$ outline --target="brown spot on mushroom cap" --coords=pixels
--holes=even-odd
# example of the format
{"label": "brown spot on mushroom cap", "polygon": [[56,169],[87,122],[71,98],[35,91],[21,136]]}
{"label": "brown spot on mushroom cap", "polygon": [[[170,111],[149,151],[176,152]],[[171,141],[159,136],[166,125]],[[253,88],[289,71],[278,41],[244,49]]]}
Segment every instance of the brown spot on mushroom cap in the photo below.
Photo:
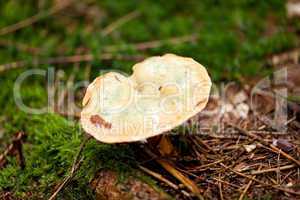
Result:
{"label": "brown spot on mushroom cap", "polygon": [[102,118],[98,115],[92,115],[90,118],[91,123],[97,126],[101,127],[103,126],[104,128],[111,129],[112,124],[111,126],[111,124],[107,122]]}

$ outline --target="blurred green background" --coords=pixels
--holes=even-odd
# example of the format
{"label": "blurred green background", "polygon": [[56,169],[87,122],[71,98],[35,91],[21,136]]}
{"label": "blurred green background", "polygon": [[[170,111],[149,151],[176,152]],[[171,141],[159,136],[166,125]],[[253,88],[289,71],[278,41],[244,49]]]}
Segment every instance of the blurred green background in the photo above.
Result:
{"label": "blurred green background", "polygon": [[[130,73],[132,65],[144,57],[173,53],[193,58],[206,66],[214,82],[237,80],[243,77],[261,76],[268,73],[272,68],[266,60],[270,55],[298,47],[299,21],[287,18],[285,0],[227,0],[147,1],[127,0],[121,1],[101,0],[86,0],[82,1],[60,0],[8,0],[0,2],[0,69],[7,68],[6,63],[21,61],[19,69],[0,70],[0,113],[1,151],[10,143],[12,135],[21,129],[28,135],[24,148],[26,163],[25,169],[21,170],[15,157],[9,157],[7,165],[0,172],[0,190],[10,191],[15,195],[24,199],[44,198],[49,197],[54,188],[68,172],[83,136],[78,124],[54,113],[39,115],[29,115],[18,109],[13,99],[13,85],[16,78],[27,69],[36,68],[46,69],[51,67],[65,71],[65,76],[61,79],[65,83],[73,73],[74,81],[86,80],[86,68],[90,66],[91,72],[89,77],[90,81],[99,75],[99,69],[115,69]],[[93,198],[93,194],[86,186],[96,171],[102,168],[113,168],[123,173],[134,167],[134,156],[131,148],[100,144],[92,140],[84,152],[85,158],[82,169],[64,192],[60,194],[60,198],[67,199]],[[46,80],[42,77],[33,76],[22,85],[21,95],[27,106],[40,107],[47,104]],[[52,62],[54,57],[79,55],[91,55],[92,59],[67,62],[65,57],[60,63]],[[22,21],[19,28],[9,30],[10,26]],[[36,58],[41,63],[35,64]],[[77,65],[78,71],[73,70]]]}

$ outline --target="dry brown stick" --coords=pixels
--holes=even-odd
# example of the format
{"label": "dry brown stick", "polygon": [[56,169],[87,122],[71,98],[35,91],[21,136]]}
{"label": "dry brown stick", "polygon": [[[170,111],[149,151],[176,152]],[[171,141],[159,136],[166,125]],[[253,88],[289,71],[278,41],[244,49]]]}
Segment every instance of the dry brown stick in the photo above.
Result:
{"label": "dry brown stick", "polygon": [[282,150],[269,143],[265,141],[261,138],[253,133],[251,133],[248,131],[240,127],[233,124],[228,124],[231,126],[235,128],[241,132],[242,133],[263,144],[262,146],[265,145],[270,147],[268,149],[274,152],[282,155],[288,159],[289,160],[295,163],[299,166],[300,166],[300,161],[294,158]]}
{"label": "dry brown stick", "polygon": [[238,190],[240,190],[240,186],[237,185],[223,180],[216,178],[211,178],[214,180],[218,182],[220,182],[235,188]]}
{"label": "dry brown stick", "polygon": [[115,59],[134,60],[140,60],[145,57],[144,56],[138,55],[133,56],[125,55],[116,55],[116,56],[109,53],[105,53],[100,55],[102,56],[96,57],[91,54],[76,55],[70,56],[65,56],[55,57],[44,59],[42,59],[36,58],[31,61],[18,61],[10,63],[0,65],[0,72],[6,71],[12,69],[24,67],[26,65],[30,64],[34,66],[40,65],[43,64],[58,64],[67,63],[86,62],[91,61],[97,59],[97,58],[105,60],[109,60],[115,58]]}
{"label": "dry brown stick", "polygon": [[[252,178],[248,183],[245,188],[241,194],[239,198],[239,200],[243,200],[245,195],[246,195],[247,192],[251,185],[253,181]],[[255,180],[256,176],[256,175],[254,175],[253,177]],[[258,170],[262,169],[261,168],[261,166],[260,166]]]}
{"label": "dry brown stick", "polygon": [[3,35],[14,32],[20,29],[33,24],[42,19],[52,15],[64,9],[68,6],[69,6],[72,1],[70,0],[68,1],[63,1],[67,3],[61,3],[57,5],[46,11],[43,11],[23,20],[16,23],[0,29],[0,36]]}
{"label": "dry brown stick", "polygon": [[17,50],[22,51],[28,52],[36,55],[37,54],[41,52],[41,49],[34,47],[29,46],[25,44],[12,41],[4,40],[0,40],[0,46],[6,47],[10,47],[12,46],[16,48]]}
{"label": "dry brown stick", "polygon": [[266,173],[273,172],[275,172],[279,170],[285,170],[294,168],[298,165],[290,164],[292,165],[288,165],[280,167],[273,168],[262,170],[257,170],[251,171],[251,174],[254,175]]}
{"label": "dry brown stick", "polygon": [[164,160],[160,159],[155,160],[166,170],[186,186],[193,194],[197,196],[201,199],[203,199],[203,198],[200,193],[201,193],[200,189],[198,187],[195,183],[185,176],[173,166],[168,162]]}
{"label": "dry brown stick", "polygon": [[16,150],[18,151],[20,162],[21,167],[23,168],[24,166],[24,159],[22,151],[22,146],[21,140],[24,138],[25,134],[25,133],[21,131],[16,134],[16,135],[13,139],[12,145],[11,143],[0,156],[0,168],[2,168],[6,163],[6,156],[10,155],[11,154]]}
{"label": "dry brown stick", "polygon": [[[254,180],[250,180],[241,194],[239,198],[239,200],[243,200],[245,195],[250,187],[253,181]],[[253,176],[253,178],[256,178],[256,176]]]}
{"label": "dry brown stick", "polygon": [[139,165],[139,168],[146,173],[161,181],[165,183],[172,188],[176,190],[179,189],[178,186],[162,176],[162,175],[152,171],[151,170]]}
{"label": "dry brown stick", "polygon": [[200,138],[196,136],[195,138],[197,141],[197,142],[201,144],[207,149],[215,154],[217,154],[217,152],[211,147],[204,142],[203,142],[201,138],[200,140]]}
{"label": "dry brown stick", "polygon": [[[221,200],[224,200],[223,195],[222,188],[222,184],[219,180],[218,183],[218,185],[220,197]],[[220,173],[219,175],[219,179],[221,179]]]}
{"label": "dry brown stick", "polygon": [[1,168],[5,165],[6,161],[5,159],[7,155],[8,155],[12,152],[14,148],[14,144],[10,144],[6,149],[0,156],[0,168]]}
{"label": "dry brown stick", "polygon": [[257,130],[250,130],[249,132],[253,134],[257,134],[268,135],[283,135],[287,133],[280,131],[271,131]]}
{"label": "dry brown stick", "polygon": [[[103,49],[104,54],[112,53],[117,52],[124,49],[133,48],[133,49],[143,51],[148,49],[157,48],[162,46],[166,44],[172,45],[176,45],[187,42],[193,42],[197,41],[198,38],[196,34],[189,34],[191,35],[186,35],[182,36],[167,38],[169,39],[155,40],[137,43],[129,44],[125,45],[127,46],[117,45],[112,45],[104,46]],[[0,40],[0,45],[4,45],[7,46],[12,44],[13,45],[17,48],[24,51],[28,51],[31,53],[37,54],[42,52],[44,50],[43,49],[27,46],[29,45],[24,44],[12,43],[14,42],[4,40]],[[90,54],[87,54],[86,57],[89,57]]]}
{"label": "dry brown stick", "polygon": [[280,182],[280,177],[281,179],[280,172],[281,172],[280,167],[280,158],[281,154],[279,153],[277,157],[277,166],[278,170],[276,172],[277,184],[281,183]]}
{"label": "dry brown stick", "polygon": [[55,192],[53,193],[49,199],[50,200],[54,200],[59,192],[65,187],[74,176],[75,174],[74,172],[78,169],[79,169],[80,166],[83,160],[83,158],[81,158],[75,166],[74,164],[74,168],[73,166],[69,176],[67,176],[59,186]]}
{"label": "dry brown stick", "polygon": [[250,132],[236,125],[231,123],[227,123],[227,124],[236,129],[240,132],[249,137],[256,140],[259,140],[261,143],[266,144],[266,142],[262,139],[260,138],[252,132]]}
{"label": "dry brown stick", "polygon": [[[284,175],[286,176],[282,179],[280,184],[282,184],[293,172],[294,171],[289,171],[287,175]],[[298,167],[298,169],[299,169],[299,168]]]}
{"label": "dry brown stick", "polygon": [[[136,50],[146,50],[148,49],[160,47],[165,44],[170,44],[175,45],[187,42],[193,42],[197,41],[198,38],[196,34],[190,34],[192,35],[187,35],[176,37],[168,38],[170,39],[156,40],[150,41],[125,45],[132,48]],[[115,52],[120,50],[120,48],[123,48],[119,45],[112,45],[103,48],[104,52]]]}
{"label": "dry brown stick", "polygon": [[271,187],[275,189],[280,190],[284,192],[285,192],[296,195],[300,195],[300,192],[293,191],[288,189],[273,185],[269,184],[267,184],[264,182],[252,177],[239,172],[234,170],[227,166],[222,163],[219,164],[222,166],[226,169],[228,169],[234,173],[245,178],[249,179],[261,184],[262,185],[266,187]]}
{"label": "dry brown stick", "polygon": [[297,160],[288,154],[286,153],[282,150],[278,148],[271,144],[270,145],[266,145],[260,144],[260,146],[266,149],[275,153],[283,155],[283,156],[292,162],[296,163],[299,167],[300,165],[300,161]]}
{"label": "dry brown stick", "polygon": [[215,162],[202,165],[201,165],[198,167],[191,169],[188,170],[190,171],[198,171],[200,169],[208,167],[215,165],[224,161],[224,159],[222,159],[215,161]]}
{"label": "dry brown stick", "polygon": [[109,35],[111,33],[116,29],[129,21],[139,16],[140,14],[140,12],[138,11],[133,11],[127,14],[128,15],[123,16],[114,22],[110,24],[102,30],[102,35],[105,36]]}
{"label": "dry brown stick", "polygon": [[23,132],[19,132],[18,137],[19,138],[14,139],[13,144],[15,145],[17,154],[17,158],[19,162],[19,164],[22,170],[23,169],[25,168],[25,160],[23,152],[23,146],[22,139],[25,134]]}
{"label": "dry brown stick", "polygon": [[[75,175],[75,172],[80,168],[81,164],[84,159],[84,158],[81,154],[84,148],[87,143],[91,138],[91,136],[87,136],[82,142],[79,148],[79,150],[76,155],[74,159],[70,173],[67,177],[65,177],[63,181],[59,186],[54,192],[49,199],[50,200],[54,200],[58,194],[70,181]],[[81,159],[80,157],[81,155]]]}
{"label": "dry brown stick", "polygon": [[278,153],[282,155],[288,159],[294,162],[299,166],[300,166],[300,161],[294,158],[282,150],[271,144],[269,145],[270,147],[273,151],[273,152]]}
{"label": "dry brown stick", "polygon": [[236,135],[229,134],[231,135],[224,135],[224,133],[222,132],[218,132],[217,134],[208,132],[203,132],[203,130],[200,134],[200,135],[205,136],[216,139],[239,139],[237,138],[243,139],[247,139],[247,137],[245,136],[241,137]]}
{"label": "dry brown stick", "polygon": [[193,35],[188,35],[184,36],[171,38],[166,40],[161,40],[146,42],[135,45],[135,48],[138,50],[143,50],[151,48],[156,48],[161,46],[165,43],[176,45],[176,44],[180,44],[186,42],[195,42],[197,39],[198,38],[196,34],[191,34]]}
{"label": "dry brown stick", "polygon": [[[179,171],[172,166],[172,164],[171,164],[165,160],[157,158],[158,159],[155,159],[162,167],[177,179],[184,185],[195,195],[201,199],[203,199],[202,195],[200,194],[201,192],[197,185],[191,180],[185,176]],[[156,157],[156,156],[149,148],[145,148],[146,153],[152,157]]]}

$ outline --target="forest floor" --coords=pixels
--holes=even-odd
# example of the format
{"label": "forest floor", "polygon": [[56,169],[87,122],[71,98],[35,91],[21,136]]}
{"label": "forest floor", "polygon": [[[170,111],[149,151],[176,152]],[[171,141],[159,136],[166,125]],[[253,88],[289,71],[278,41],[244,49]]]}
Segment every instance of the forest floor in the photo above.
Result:
{"label": "forest floor", "polygon": [[[292,12],[296,5],[280,0],[260,1],[249,0],[241,1],[232,0],[222,1],[156,1],[106,1],[87,0],[83,1],[67,0],[60,1],[50,0],[20,2],[16,0],[0,2],[0,154],[0,199],[173,199],[300,199],[300,193],[300,99],[299,34],[300,28],[299,13]],[[162,136],[150,139],[145,143],[103,144],[87,136],[78,123],[79,109],[87,84],[104,71],[115,70],[130,74],[133,64],[148,57],[170,53],[191,57],[206,66],[214,85],[209,102],[205,110],[181,126]],[[41,114],[32,114],[21,103],[30,108],[39,109]],[[21,88],[15,85],[22,81]]]}

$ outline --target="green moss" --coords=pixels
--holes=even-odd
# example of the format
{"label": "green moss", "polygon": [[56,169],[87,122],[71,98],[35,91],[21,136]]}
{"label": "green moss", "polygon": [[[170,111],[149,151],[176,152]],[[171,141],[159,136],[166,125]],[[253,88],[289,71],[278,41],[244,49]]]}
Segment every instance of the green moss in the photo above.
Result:
{"label": "green moss", "polygon": [[[77,123],[70,122],[59,116],[52,114],[37,116],[32,116],[30,121],[26,124],[26,132],[28,135],[24,148],[26,163],[25,169],[21,170],[15,159],[10,158],[9,163],[4,169],[0,171],[0,189],[10,190],[16,192],[21,196],[26,196],[26,192],[33,191],[38,191],[44,194],[50,193],[56,185],[61,181],[63,177],[68,175],[75,156],[79,149],[80,144],[83,139],[83,135]],[[89,194],[89,188],[85,186],[93,177],[97,171],[104,168],[116,170],[121,175],[125,175],[131,171],[131,167],[135,164],[133,153],[128,145],[120,145],[122,146],[104,144],[91,140],[87,145],[82,154],[85,158],[80,169],[77,173],[70,186],[83,193]]]}

